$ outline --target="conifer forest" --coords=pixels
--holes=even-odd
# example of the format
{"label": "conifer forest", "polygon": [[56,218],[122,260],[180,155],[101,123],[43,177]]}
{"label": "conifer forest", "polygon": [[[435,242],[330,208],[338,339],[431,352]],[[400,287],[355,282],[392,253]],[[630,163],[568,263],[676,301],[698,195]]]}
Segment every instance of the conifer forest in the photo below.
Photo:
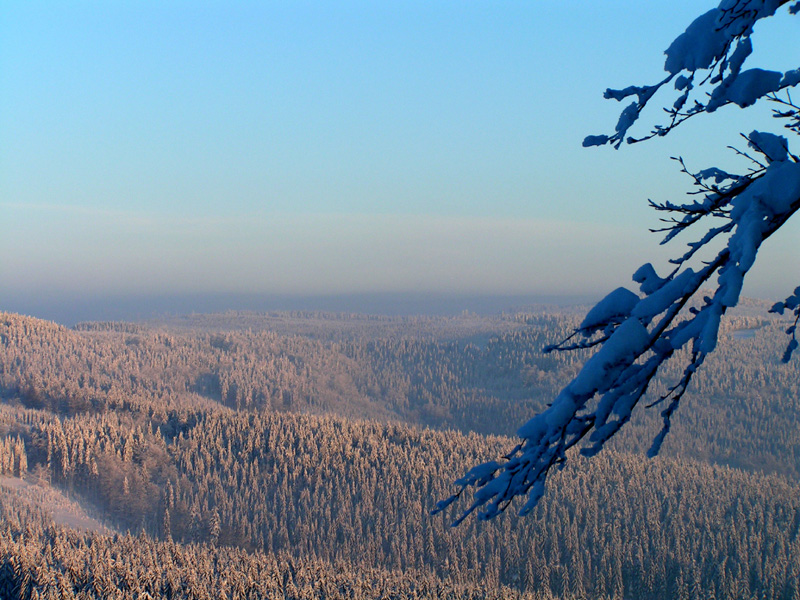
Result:
{"label": "conifer forest", "polygon": [[127,323],[81,323],[71,328],[16,314],[0,314],[0,598],[453,598],[632,598],[799,599],[800,595],[800,403],[798,362],[781,363],[788,321],[752,300],[724,320],[719,349],[698,374],[658,458],[645,458],[660,421],[657,407],[643,412],[591,462],[576,455],[568,468],[558,472],[535,512],[521,519],[513,509],[489,523],[473,519],[451,528],[457,512],[431,515],[436,501],[448,495],[465,466],[500,457],[514,446],[515,426],[544,408],[590,353],[541,354],[542,347],[564,338],[579,320],[580,311],[540,308],[494,316],[388,317],[316,312],[232,312]]}

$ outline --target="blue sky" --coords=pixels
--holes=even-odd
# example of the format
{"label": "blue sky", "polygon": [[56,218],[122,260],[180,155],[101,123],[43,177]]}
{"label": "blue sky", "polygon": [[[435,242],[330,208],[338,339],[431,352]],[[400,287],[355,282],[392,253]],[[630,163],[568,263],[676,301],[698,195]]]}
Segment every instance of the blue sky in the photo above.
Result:
{"label": "blue sky", "polygon": [[[668,156],[681,154],[695,167],[735,163],[724,147],[767,120],[768,106],[747,114],[732,108],[686,124],[667,139],[618,150],[581,148],[584,135],[613,131],[620,105],[602,99],[603,89],[658,81],[666,47],[706,6],[695,2],[297,2],[4,2],[0,38],[0,274],[6,304],[20,310],[13,299],[34,294],[78,295],[204,293],[336,294],[368,292],[405,292],[598,295],[625,283],[639,264],[667,256],[647,228],[658,224],[645,200],[679,200],[688,185]],[[779,296],[799,283],[796,227],[770,243],[747,291],[753,295]],[[776,69],[796,68],[784,47],[796,32],[797,20],[782,14],[755,36],[756,60]]]}

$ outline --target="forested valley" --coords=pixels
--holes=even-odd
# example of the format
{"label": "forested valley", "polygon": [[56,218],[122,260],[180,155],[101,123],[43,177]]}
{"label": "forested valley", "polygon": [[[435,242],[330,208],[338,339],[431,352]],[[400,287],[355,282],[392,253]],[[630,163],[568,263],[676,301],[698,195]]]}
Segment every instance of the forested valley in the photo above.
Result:
{"label": "forested valley", "polygon": [[[0,469],[4,481],[22,480],[67,495],[117,533],[76,529],[57,521],[35,496],[8,485],[0,486],[0,578],[9,597],[230,598],[800,598],[800,399],[797,361],[781,364],[787,323],[752,301],[726,320],[721,342],[688,393],[658,459],[643,457],[661,422],[657,407],[641,412],[605,452],[590,461],[578,458],[557,476],[536,512],[522,520],[510,512],[494,522],[467,521],[457,529],[448,526],[457,514],[431,516],[430,511],[468,466],[501,456],[514,445],[513,431],[544,406],[577,371],[587,354],[541,354],[541,347],[565,338],[579,321],[579,312],[540,310],[486,317],[389,317],[320,313],[223,313],[136,323],[84,323],[71,328],[15,314],[0,313]],[[677,359],[663,381],[674,380],[682,368]],[[669,383],[658,382],[652,399]]]}

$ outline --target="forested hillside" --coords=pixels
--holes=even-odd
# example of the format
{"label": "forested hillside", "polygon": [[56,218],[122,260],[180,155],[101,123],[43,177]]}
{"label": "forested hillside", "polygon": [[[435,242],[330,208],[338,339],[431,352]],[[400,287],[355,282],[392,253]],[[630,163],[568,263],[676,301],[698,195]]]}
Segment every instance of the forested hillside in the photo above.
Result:
{"label": "forested hillside", "polygon": [[179,544],[168,540],[158,541],[144,534],[110,536],[76,531],[54,525],[47,514],[11,495],[3,494],[0,498],[0,516],[4,523],[0,535],[0,598],[47,598],[97,600],[138,600],[142,598],[192,598],[198,600],[229,598],[240,600],[281,600],[287,598],[301,598],[305,600],[355,600],[367,598],[470,600],[545,600],[553,598],[549,593],[523,593],[511,588],[492,590],[476,582],[465,585],[439,579],[427,572],[400,572],[360,566],[356,563],[330,563],[319,559],[299,558],[290,554],[269,554],[203,544]]}
{"label": "forested hillside", "polygon": [[[155,326],[113,323],[80,325],[74,330],[16,315],[0,314],[0,394],[31,408],[42,408],[66,415],[115,409],[164,411],[163,407],[221,405],[240,410],[333,414],[512,436],[518,426],[547,405],[586,358],[575,353],[542,355],[541,348],[566,336],[576,324],[576,316],[554,314],[519,314],[490,318],[384,318],[310,313],[231,313],[180,319]],[[780,363],[786,341],[785,322],[752,306],[746,314],[726,320],[720,348],[707,361],[687,395],[662,453],[800,478],[800,369],[798,362]],[[657,407],[635,417],[614,448],[644,453],[661,425]],[[666,380],[675,381],[682,363],[678,357],[665,371]],[[652,398],[665,386],[655,384]]]}
{"label": "forested hillside", "polygon": [[[522,593],[570,598],[800,598],[800,510],[797,366],[781,364],[782,324],[762,316],[741,316],[727,323],[728,336],[686,405],[663,458],[651,461],[615,448],[560,473],[534,515],[522,520],[510,514],[493,523],[469,522],[456,529],[429,511],[465,466],[501,455],[514,440],[468,432],[506,433],[540,406],[578,365],[574,356],[542,355],[538,348],[564,334],[574,322],[569,315],[517,315],[494,318],[376,320],[314,315],[279,315],[284,325],[257,327],[258,315],[246,315],[247,327],[202,326],[202,318],[178,325],[85,324],[73,330],[18,315],[0,315],[0,382],[5,400],[0,413],[0,472],[61,488],[107,522],[132,536],[69,533],[8,491],[2,492],[2,570],[21,590],[59,587],[101,598],[107,588],[139,593],[189,595],[187,590],[262,589],[278,598],[287,593],[308,597],[484,597],[514,597]],[[625,441],[637,450],[648,442],[657,413],[641,420]]]}

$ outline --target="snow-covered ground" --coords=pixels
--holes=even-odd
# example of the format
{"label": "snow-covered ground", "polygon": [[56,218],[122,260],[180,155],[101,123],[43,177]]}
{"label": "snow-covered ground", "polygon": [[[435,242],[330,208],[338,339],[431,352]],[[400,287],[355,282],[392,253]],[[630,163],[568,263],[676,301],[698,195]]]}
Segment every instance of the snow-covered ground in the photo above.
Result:
{"label": "snow-covered ground", "polygon": [[107,527],[97,520],[89,516],[81,505],[69,499],[59,490],[42,482],[33,483],[25,479],[4,475],[0,477],[0,494],[12,494],[26,502],[41,509],[52,516],[53,521],[57,524],[80,530],[95,532],[103,534],[114,534],[113,530]]}

